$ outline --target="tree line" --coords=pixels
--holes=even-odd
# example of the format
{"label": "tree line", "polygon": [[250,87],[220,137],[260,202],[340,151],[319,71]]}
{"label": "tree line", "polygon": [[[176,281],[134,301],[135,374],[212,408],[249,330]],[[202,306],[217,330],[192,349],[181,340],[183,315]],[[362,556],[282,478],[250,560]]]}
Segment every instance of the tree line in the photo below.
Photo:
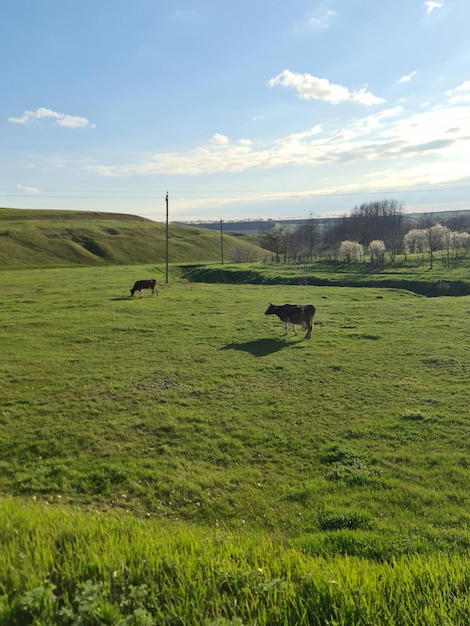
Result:
{"label": "tree line", "polygon": [[393,262],[398,254],[414,254],[419,262],[426,257],[432,266],[436,250],[444,250],[449,267],[455,265],[456,259],[466,254],[470,248],[470,218],[464,214],[458,217],[453,217],[444,223],[439,223],[432,215],[426,214],[414,221],[404,215],[403,204],[395,200],[383,200],[360,204],[347,215],[327,221],[312,217],[294,227],[275,225],[260,232],[259,241],[261,246],[272,253],[272,260],[276,262],[308,262],[319,258],[334,259],[350,262],[367,259],[375,265],[382,265],[385,261],[385,254]]}

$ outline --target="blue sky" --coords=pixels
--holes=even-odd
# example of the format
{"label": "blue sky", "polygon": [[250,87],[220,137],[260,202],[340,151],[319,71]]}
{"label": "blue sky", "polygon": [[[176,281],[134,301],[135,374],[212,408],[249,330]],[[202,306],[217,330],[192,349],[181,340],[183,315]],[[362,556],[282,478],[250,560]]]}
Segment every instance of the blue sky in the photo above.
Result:
{"label": "blue sky", "polygon": [[165,215],[165,193],[169,192],[170,220],[187,220],[301,217],[346,213],[363,202],[389,198],[403,202],[406,211],[453,210],[470,207],[470,2],[466,0],[288,0],[39,0],[2,0],[0,7],[0,207],[73,209],[126,212],[163,222]]}

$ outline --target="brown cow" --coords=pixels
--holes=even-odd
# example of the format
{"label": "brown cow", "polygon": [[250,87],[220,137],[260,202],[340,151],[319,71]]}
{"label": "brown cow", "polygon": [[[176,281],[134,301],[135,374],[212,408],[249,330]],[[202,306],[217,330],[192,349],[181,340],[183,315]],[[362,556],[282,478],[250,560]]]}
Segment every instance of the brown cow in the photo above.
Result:
{"label": "brown cow", "polygon": [[278,305],[270,304],[264,315],[277,315],[281,321],[283,321],[285,330],[284,335],[287,335],[289,322],[291,324],[295,335],[297,335],[295,325],[301,325],[303,329],[308,331],[304,339],[310,339],[312,330],[314,324],[313,319],[315,312],[315,306],[311,304],[303,305],[294,305],[290,304]]}
{"label": "brown cow", "polygon": [[143,296],[142,289],[150,289],[152,294],[158,294],[157,283],[155,279],[149,279],[147,280],[139,280],[135,282],[134,286],[133,286],[130,291],[132,297],[136,291],[140,292],[141,297]]}

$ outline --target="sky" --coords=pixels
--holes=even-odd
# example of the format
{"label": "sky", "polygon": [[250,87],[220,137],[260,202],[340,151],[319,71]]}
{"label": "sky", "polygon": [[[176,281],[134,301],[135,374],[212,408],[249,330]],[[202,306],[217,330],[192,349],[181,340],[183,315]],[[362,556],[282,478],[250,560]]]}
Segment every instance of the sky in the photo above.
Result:
{"label": "sky", "polygon": [[1,0],[0,7],[0,207],[105,211],[135,214],[157,221],[165,221],[167,196],[170,221],[188,221],[291,218],[345,214],[361,204],[386,199],[401,202],[405,211],[470,210],[470,0],[80,0]]}

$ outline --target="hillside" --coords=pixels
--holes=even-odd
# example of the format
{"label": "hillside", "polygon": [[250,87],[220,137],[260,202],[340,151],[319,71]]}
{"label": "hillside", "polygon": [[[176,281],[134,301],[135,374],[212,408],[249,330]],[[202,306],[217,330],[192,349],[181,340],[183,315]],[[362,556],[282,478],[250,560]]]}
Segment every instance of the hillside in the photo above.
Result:
{"label": "hillside", "polygon": [[[87,265],[114,265],[165,262],[166,247],[165,243],[166,229],[164,224],[133,215],[112,213],[13,209],[0,208],[0,268]],[[169,228],[169,263],[184,263],[215,262],[221,259],[220,234],[209,230],[195,227],[171,224]],[[232,251],[242,248],[253,254],[259,254],[259,246],[231,235],[224,235],[224,256],[229,259]]]}

